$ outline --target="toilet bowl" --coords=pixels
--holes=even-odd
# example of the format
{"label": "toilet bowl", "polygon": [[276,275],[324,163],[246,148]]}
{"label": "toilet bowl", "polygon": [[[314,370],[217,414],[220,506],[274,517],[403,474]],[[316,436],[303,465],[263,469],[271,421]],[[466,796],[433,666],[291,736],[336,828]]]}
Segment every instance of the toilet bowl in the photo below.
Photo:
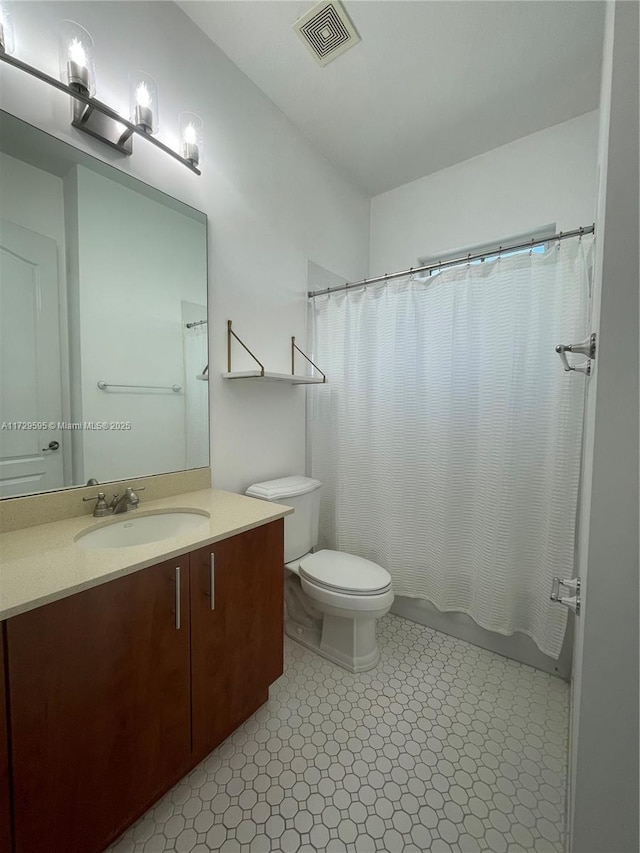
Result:
{"label": "toilet bowl", "polygon": [[328,659],[353,672],[365,671],[375,666],[380,658],[376,638],[376,621],[387,613],[393,602],[391,577],[384,568],[366,559],[339,551],[326,550],[310,553],[318,539],[319,498],[320,482],[306,477],[289,477],[252,485],[247,491],[247,495],[292,506],[296,512],[285,519],[285,632],[290,637]]}

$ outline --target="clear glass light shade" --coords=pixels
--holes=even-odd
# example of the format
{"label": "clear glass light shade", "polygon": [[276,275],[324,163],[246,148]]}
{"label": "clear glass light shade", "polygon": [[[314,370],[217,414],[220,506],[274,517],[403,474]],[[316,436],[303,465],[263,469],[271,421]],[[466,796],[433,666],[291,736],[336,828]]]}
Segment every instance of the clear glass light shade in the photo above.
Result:
{"label": "clear glass light shade", "polygon": [[0,3],[0,53],[12,54],[15,48],[13,22],[10,10],[6,3]]}
{"label": "clear glass light shade", "polygon": [[60,77],[63,83],[67,84],[78,91],[91,96],[95,95],[95,84],[94,43],[92,37],[81,25],[69,20],[63,20],[59,26],[59,47]]}
{"label": "clear glass light shade", "polygon": [[203,131],[203,122],[200,116],[191,112],[182,112],[179,117],[180,139],[181,150],[178,152],[195,167],[203,163],[203,146],[204,142]]}
{"label": "clear glass light shade", "polygon": [[158,86],[154,78],[142,71],[135,71],[129,75],[130,120],[147,133],[152,134],[156,133],[158,129]]}

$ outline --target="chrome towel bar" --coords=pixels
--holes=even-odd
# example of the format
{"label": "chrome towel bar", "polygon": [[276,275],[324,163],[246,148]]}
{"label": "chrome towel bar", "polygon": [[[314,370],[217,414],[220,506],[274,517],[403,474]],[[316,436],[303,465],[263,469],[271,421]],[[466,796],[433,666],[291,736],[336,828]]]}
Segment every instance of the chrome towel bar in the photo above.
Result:
{"label": "chrome towel bar", "polygon": [[102,390],[105,390],[109,388],[133,388],[142,389],[165,390],[170,390],[176,393],[181,391],[181,386],[175,384],[170,386],[148,385],[126,384],[119,384],[107,383],[101,380],[97,382],[97,387]]}

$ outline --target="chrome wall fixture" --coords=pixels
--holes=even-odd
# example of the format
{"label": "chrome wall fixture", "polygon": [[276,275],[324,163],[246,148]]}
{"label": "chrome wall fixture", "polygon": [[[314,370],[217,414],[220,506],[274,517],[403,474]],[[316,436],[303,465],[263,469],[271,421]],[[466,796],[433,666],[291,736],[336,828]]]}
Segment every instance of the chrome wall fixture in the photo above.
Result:
{"label": "chrome wall fixture", "polygon": [[108,383],[100,379],[97,383],[97,387],[101,390],[106,390],[110,388],[146,389],[153,390],[169,390],[175,393],[177,393],[182,390],[182,386],[176,384],[169,386],[152,385]]}
{"label": "chrome wall fixture", "polygon": [[11,55],[14,49],[14,36],[12,22],[6,7],[0,8],[0,60],[68,94],[72,100],[72,126],[103,142],[126,156],[132,155],[134,135],[143,138],[200,176],[203,145],[203,122],[196,113],[182,113],[178,116],[182,151],[175,151],[155,137],[158,127],[158,87],[156,81],[145,72],[136,71],[129,75],[129,117],[124,117],[108,105],[95,98],[95,86],[96,76],[93,51],[94,45],[91,35],[80,25],[72,21],[62,21],[59,27],[60,80]]}
{"label": "chrome wall fixture", "polygon": [[[592,333],[587,340],[579,343],[571,344],[559,344],[554,348],[560,357],[565,372],[575,371],[583,373],[588,376],[591,374],[591,362],[596,356],[596,333]],[[587,360],[581,364],[574,365],[569,363],[566,353],[572,353],[587,356]]]}

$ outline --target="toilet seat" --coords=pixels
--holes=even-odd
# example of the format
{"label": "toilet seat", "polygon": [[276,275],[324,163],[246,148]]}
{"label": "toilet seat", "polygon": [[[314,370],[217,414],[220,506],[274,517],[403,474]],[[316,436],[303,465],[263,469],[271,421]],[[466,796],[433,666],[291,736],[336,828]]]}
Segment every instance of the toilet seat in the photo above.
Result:
{"label": "toilet seat", "polygon": [[379,596],[391,590],[391,577],[387,571],[377,564],[355,555],[329,550],[323,550],[304,557],[299,564],[299,576],[308,584],[317,589],[346,596]]}

